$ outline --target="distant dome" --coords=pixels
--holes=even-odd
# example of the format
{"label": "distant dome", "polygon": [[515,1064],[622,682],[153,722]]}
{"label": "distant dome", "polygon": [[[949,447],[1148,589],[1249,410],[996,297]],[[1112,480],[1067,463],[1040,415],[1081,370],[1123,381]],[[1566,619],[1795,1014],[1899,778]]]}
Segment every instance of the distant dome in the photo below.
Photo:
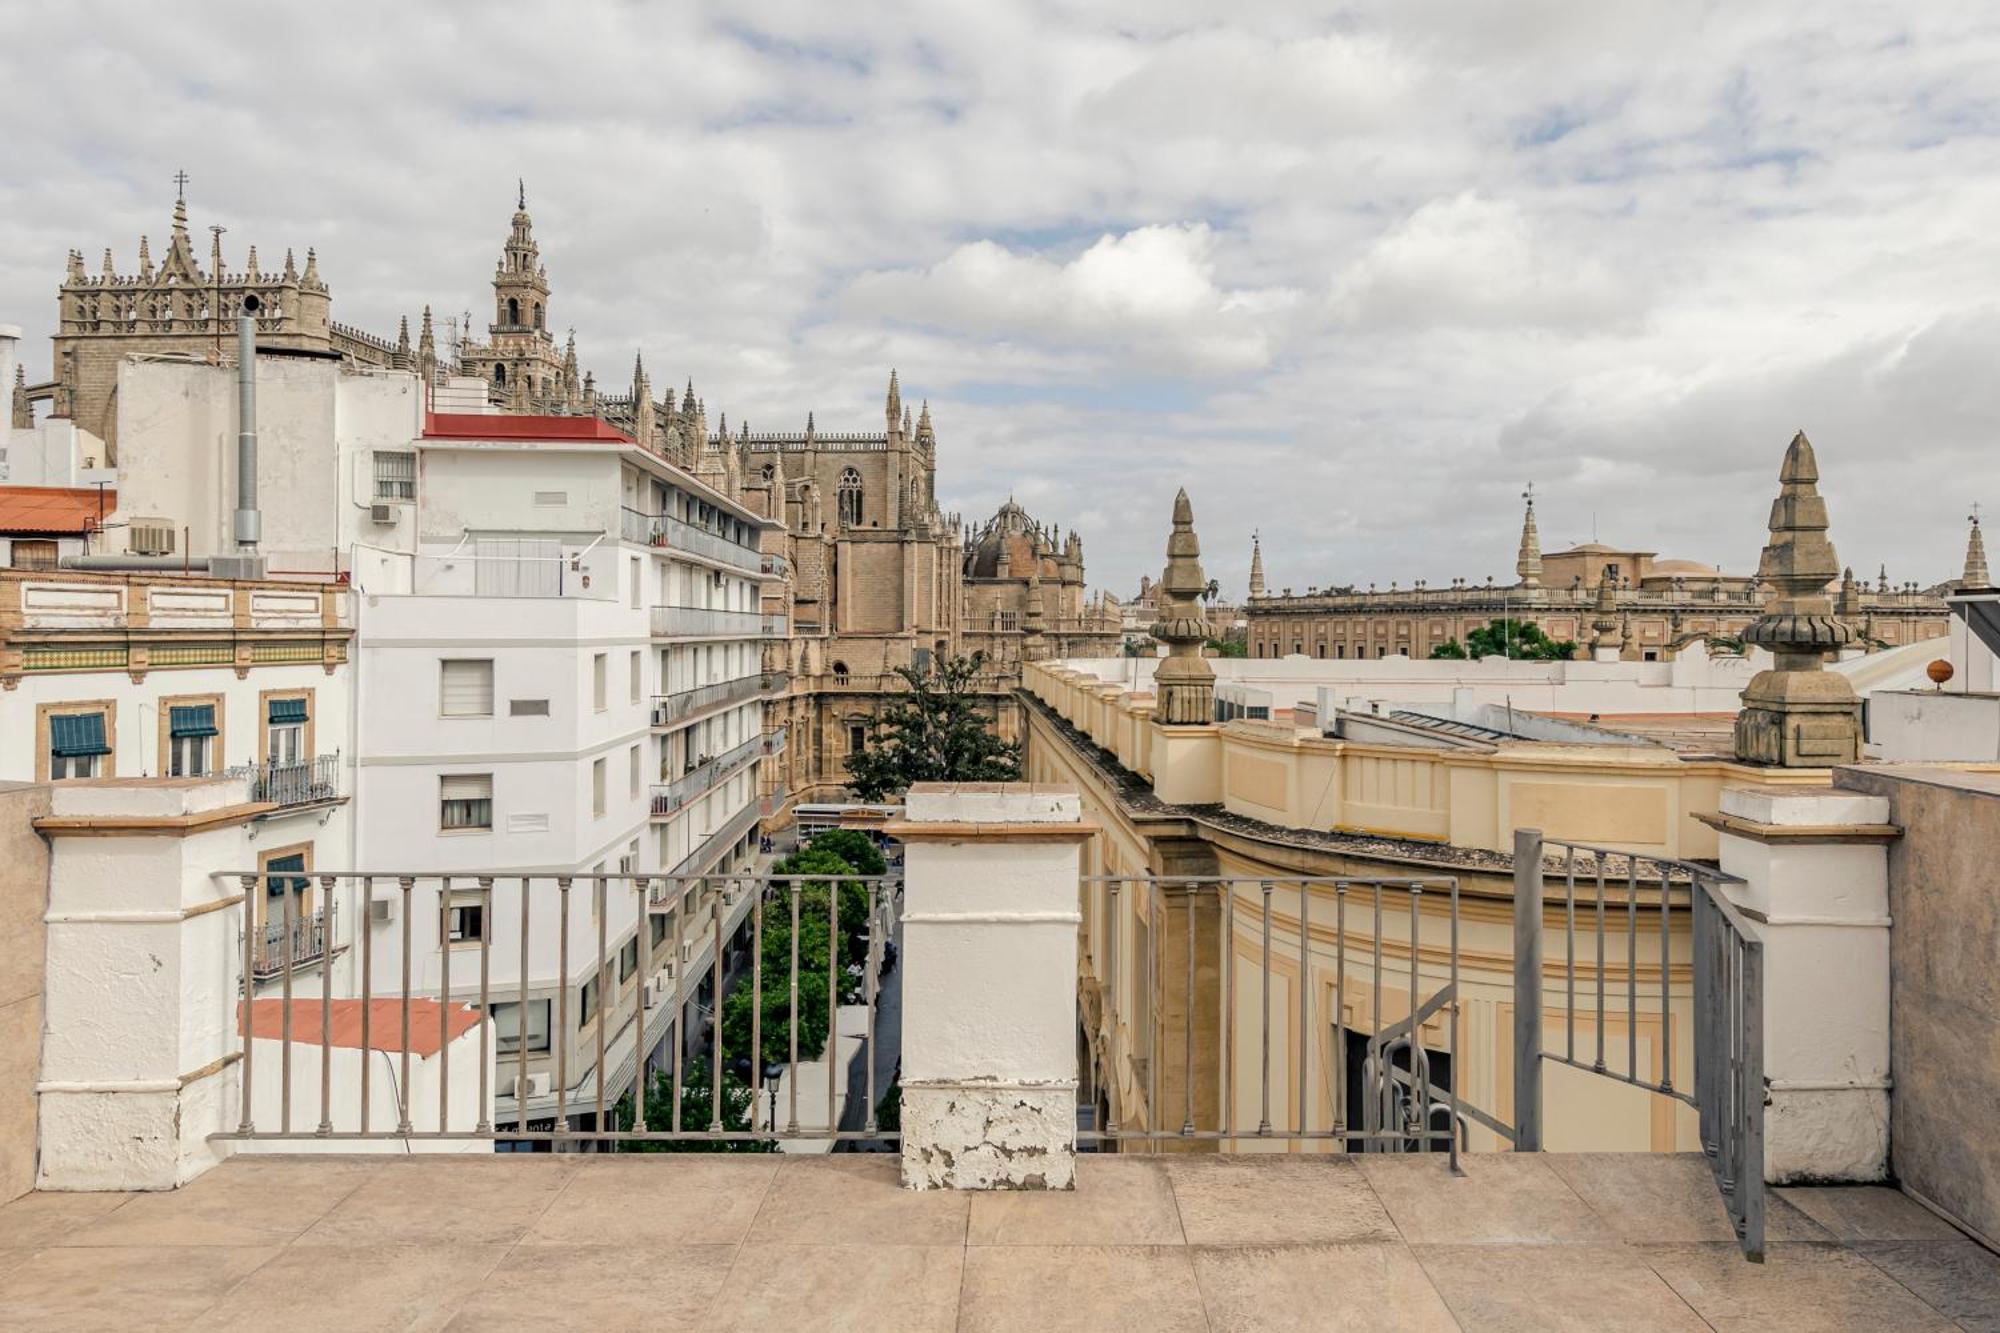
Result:
{"label": "distant dome", "polygon": [[1713,577],[1719,574],[1719,570],[1714,567],[1695,560],[1681,559],[1656,560],[1650,567],[1649,574],[1685,577]]}
{"label": "distant dome", "polygon": [[[1032,562],[1036,560],[1042,535],[1039,525],[1014,500],[1010,499],[977,532],[966,552],[965,571],[967,576],[977,578],[999,577],[1002,554],[1006,554],[1010,576],[1025,579]],[[1055,575],[1053,561],[1044,561],[1041,571],[1045,577]]]}

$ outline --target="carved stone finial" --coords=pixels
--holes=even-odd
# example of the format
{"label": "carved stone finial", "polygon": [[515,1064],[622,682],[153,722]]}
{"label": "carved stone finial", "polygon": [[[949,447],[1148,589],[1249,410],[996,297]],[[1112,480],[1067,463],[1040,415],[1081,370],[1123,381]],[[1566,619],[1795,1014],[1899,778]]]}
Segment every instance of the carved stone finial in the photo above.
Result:
{"label": "carved stone finial", "polygon": [[1598,581],[1591,625],[1594,634],[1591,646],[1593,659],[1597,661],[1618,661],[1621,654],[1620,626],[1616,598],[1616,581],[1607,569],[1601,573]]}
{"label": "carved stone finial", "polygon": [[1160,585],[1160,620],[1149,629],[1153,637],[1168,646],[1168,654],[1154,673],[1158,699],[1156,721],[1168,726],[1205,725],[1214,722],[1214,671],[1201,653],[1209,632],[1199,599],[1209,588],[1199,560],[1199,542],[1193,528],[1192,507],[1184,488],[1177,493],[1172,512],[1172,531],[1167,542],[1167,559]]}
{"label": "carved stone finial", "polygon": [[1974,504],[1972,511],[1961,584],[1961,590],[1988,589],[1993,586],[1983,542],[1978,504]]}
{"label": "carved stone finial", "polygon": [[1742,695],[1744,706],[1735,725],[1735,753],[1742,762],[1805,768],[1857,761],[1860,750],[1860,703],[1845,675],[1824,670],[1823,658],[1855,640],[1856,628],[1838,618],[1826,590],[1841,570],[1828,536],[1826,504],[1817,491],[1818,466],[1810,443],[1801,431],[1788,446],[1780,475],[1781,486],[1769,520],[1770,539],[1763,551],[1757,576],[1774,590],[1760,617],[1742,633],[1743,642],[1765,648],[1775,656],[1774,666],[1756,675]]}
{"label": "carved stone finial", "polygon": [[1533,485],[1531,481],[1524,491],[1525,511],[1517,559],[1517,575],[1521,586],[1525,588],[1540,587],[1542,564],[1534,505]]}

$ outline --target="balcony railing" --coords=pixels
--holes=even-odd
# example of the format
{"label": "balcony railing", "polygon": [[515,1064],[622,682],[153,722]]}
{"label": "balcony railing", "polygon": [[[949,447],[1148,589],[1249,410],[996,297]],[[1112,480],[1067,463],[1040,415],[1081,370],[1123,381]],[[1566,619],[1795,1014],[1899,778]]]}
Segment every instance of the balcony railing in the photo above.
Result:
{"label": "balcony railing", "polygon": [[759,612],[683,606],[653,606],[651,610],[651,633],[654,637],[751,638],[770,635],[766,620]]}
{"label": "balcony railing", "polygon": [[339,755],[338,751],[293,763],[272,762],[239,766],[228,770],[225,776],[251,778],[251,801],[286,807],[317,804],[339,799]]}
{"label": "balcony railing", "polygon": [[764,754],[768,757],[778,756],[785,750],[788,739],[788,727],[781,726],[763,736]]}
{"label": "balcony railing", "polygon": [[319,963],[326,958],[335,938],[335,915],[337,904],[330,902],[324,908],[287,921],[282,919],[282,898],[269,898],[265,907],[270,916],[257,931],[252,950],[251,977],[257,981],[267,981],[281,976],[287,972]]}
{"label": "balcony railing", "polygon": [[790,562],[783,554],[765,553],[761,560],[761,573],[770,577],[784,577],[790,572]]}
{"label": "balcony railing", "polygon": [[677,864],[671,874],[683,878],[702,874],[711,869],[724,853],[755,826],[761,816],[759,803],[753,800],[701,839],[696,847]]}
{"label": "balcony railing", "polygon": [[627,508],[622,510],[621,534],[625,540],[683,552],[712,560],[753,575],[765,572],[762,553],[667,515],[653,515]]}
{"label": "balcony railing", "polygon": [[651,723],[656,727],[676,724],[712,710],[755,699],[765,692],[764,676],[752,675],[703,685],[654,697],[651,710]]}
{"label": "balcony railing", "polygon": [[773,790],[765,795],[762,800],[762,815],[767,818],[777,815],[783,810],[789,798],[788,787],[781,781]]}
{"label": "balcony railing", "polygon": [[769,695],[782,694],[788,690],[792,677],[788,671],[766,671],[761,675],[761,693]]}
{"label": "balcony railing", "polygon": [[652,789],[651,812],[655,817],[671,814],[732,775],[746,762],[762,754],[764,738],[758,734],[717,756],[706,757],[679,778],[669,783],[655,785]]}

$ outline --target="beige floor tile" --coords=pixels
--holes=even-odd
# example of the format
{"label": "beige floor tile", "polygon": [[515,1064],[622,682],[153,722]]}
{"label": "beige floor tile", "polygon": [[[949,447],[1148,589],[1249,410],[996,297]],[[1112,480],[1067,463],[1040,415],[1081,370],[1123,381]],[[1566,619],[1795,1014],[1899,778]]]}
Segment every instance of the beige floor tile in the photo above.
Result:
{"label": "beige floor tile", "polygon": [[1605,1239],[1605,1226],[1538,1154],[1493,1154],[1462,1155],[1463,1176],[1452,1175],[1441,1156],[1430,1154],[1361,1154],[1354,1159],[1406,1242],[1413,1244],[1459,1244],[1501,1242],[1535,1244],[1588,1243]]}
{"label": "beige floor tile", "polygon": [[736,1251],[734,1245],[623,1245],[609,1238],[600,1246],[523,1244],[508,1251],[471,1296],[461,1303],[450,1327],[469,1331],[523,1326],[550,1333],[566,1330],[693,1330],[706,1328],[708,1304],[723,1287]]}
{"label": "beige floor tile", "polygon": [[367,1175],[362,1184],[300,1236],[295,1244],[363,1246],[388,1243],[482,1245],[515,1243],[535,1223],[577,1170],[575,1157],[512,1155],[455,1155],[431,1160],[407,1159]]}
{"label": "beige floor tile", "polygon": [[1347,1330],[1393,1330],[1397,1333],[1441,1333],[1458,1327],[1421,1267],[1401,1242],[1361,1242],[1321,1246],[1196,1248],[1191,1256],[1211,1327],[1246,1333],[1340,1333]]}
{"label": "beige floor tile", "polygon": [[970,1199],[968,1242],[975,1245],[1151,1245],[1183,1243],[1183,1235],[1174,1193],[1164,1166],[1156,1158],[1079,1155],[1076,1188],[1069,1191],[991,1191],[974,1193]]}
{"label": "beige floor tile", "polygon": [[1415,1246],[1412,1250],[1451,1311],[1466,1329],[1563,1333],[1647,1333],[1683,1330],[1698,1333],[1707,1326],[1636,1252],[1623,1245],[1550,1245],[1481,1244],[1456,1246]]}
{"label": "beige floor tile", "polygon": [[1186,1247],[1007,1247],[968,1248],[960,1293],[958,1329],[963,1333],[1009,1330],[1092,1333],[1171,1333],[1175,1330],[1205,1330],[1208,1325]]}
{"label": "beige floor tile", "polygon": [[[1628,1241],[1654,1243],[1734,1241],[1735,1233],[1708,1161],[1702,1154],[1607,1153],[1545,1153],[1542,1160],[1597,1214],[1617,1237]],[[1766,1237],[1768,1241],[1824,1241],[1831,1238],[1825,1230],[1774,1192],[1766,1192]]]}
{"label": "beige floor tile", "polygon": [[962,1245],[966,1234],[968,1199],[964,1192],[905,1190],[900,1183],[900,1164],[894,1157],[870,1155],[833,1156],[784,1162],[772,1180],[747,1238],[758,1243],[858,1246],[877,1245]]}
{"label": "beige floor tile", "polygon": [[1903,1333],[1950,1329],[1950,1323],[1863,1256],[1834,1245],[1785,1243],[1768,1246],[1764,1264],[1748,1263],[1733,1243],[1635,1246],[1653,1269],[1701,1316],[1719,1331],[1783,1330],[1787,1333],[1846,1333],[1863,1330]]}
{"label": "beige floor tile", "polygon": [[1822,1187],[1785,1187],[1770,1192],[1813,1220],[1835,1239],[1842,1241],[1960,1240],[1961,1233],[1930,1211],[1896,1189],[1877,1186],[1826,1186]]}
{"label": "beige floor tile", "polygon": [[702,1326],[717,1333],[771,1333],[775,1330],[902,1331],[952,1330],[957,1323],[961,1266],[966,1251],[958,1246],[874,1246],[747,1244],[741,1247],[721,1291],[710,1303]]}
{"label": "beige floor tile", "polygon": [[1857,1251],[1970,1333],[2000,1333],[2000,1256],[1963,1237],[1950,1240],[1863,1242],[1856,1246]]}
{"label": "beige floor tile", "polygon": [[178,1190],[137,1195],[113,1213],[69,1233],[59,1244],[88,1246],[179,1245],[281,1245],[297,1237],[369,1178],[368,1169],[342,1161],[317,1161],[293,1157],[252,1163],[234,1161],[223,1164]]}
{"label": "beige floor tile", "polygon": [[12,1270],[0,1274],[0,1329],[120,1330],[178,1327],[215,1305],[232,1287],[280,1252],[272,1248],[150,1246],[112,1249],[60,1247],[40,1250]]}
{"label": "beige floor tile", "polygon": [[732,1244],[742,1241],[756,1215],[779,1164],[775,1155],[722,1155],[714,1157],[656,1154],[585,1162],[524,1238],[529,1244]]}
{"label": "beige floor tile", "polygon": [[135,1196],[122,1193],[75,1193],[35,1192],[0,1205],[0,1247],[33,1248],[59,1243],[76,1229],[101,1219]]}
{"label": "beige floor tile", "polygon": [[[1342,1156],[1225,1155],[1172,1157],[1165,1161],[1188,1244],[1194,1245],[1278,1245],[1397,1239],[1397,1232],[1381,1202],[1352,1160]],[[1443,1172],[1442,1159],[1436,1160],[1433,1171]]]}
{"label": "beige floor tile", "polygon": [[352,1330],[431,1329],[442,1325],[506,1253],[506,1247],[414,1244],[290,1247],[250,1276],[200,1319],[203,1330]]}

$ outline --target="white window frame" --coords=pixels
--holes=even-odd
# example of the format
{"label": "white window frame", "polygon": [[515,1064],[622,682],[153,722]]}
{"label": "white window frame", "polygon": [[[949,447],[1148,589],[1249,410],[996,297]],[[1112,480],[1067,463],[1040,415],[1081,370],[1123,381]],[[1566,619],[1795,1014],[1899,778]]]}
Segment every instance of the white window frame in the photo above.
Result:
{"label": "white window frame", "polygon": [[[489,773],[444,774],[439,777],[439,830],[445,834],[480,833],[490,832],[493,827],[493,775]],[[485,806],[485,823],[453,823],[447,821],[447,808],[453,805],[475,806],[482,800]],[[472,794],[450,795],[454,790],[473,794],[482,780],[484,785],[484,795]],[[471,815],[478,813],[476,808],[468,808],[464,813]]]}
{"label": "white window frame", "polygon": [[494,714],[495,684],[495,666],[493,658],[440,658],[439,663],[438,707],[441,718],[491,718]]}

